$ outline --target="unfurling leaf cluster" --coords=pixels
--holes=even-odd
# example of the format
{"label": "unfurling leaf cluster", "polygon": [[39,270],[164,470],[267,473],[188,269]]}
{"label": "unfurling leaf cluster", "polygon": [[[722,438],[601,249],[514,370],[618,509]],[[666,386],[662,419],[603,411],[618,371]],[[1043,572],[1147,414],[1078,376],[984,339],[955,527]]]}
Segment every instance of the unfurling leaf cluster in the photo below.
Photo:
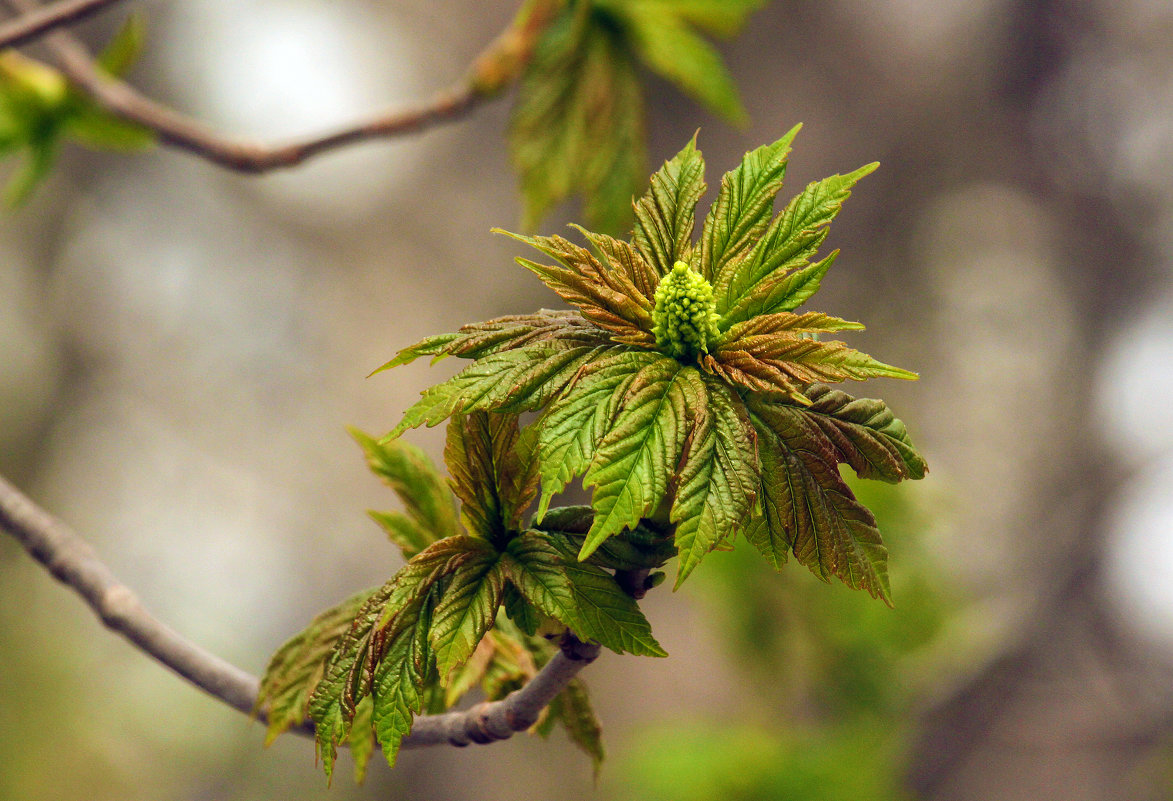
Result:
{"label": "unfurling leaf cluster", "polygon": [[[320,616],[273,655],[256,704],[269,718],[269,740],[310,717],[326,773],[332,774],[338,745],[350,745],[360,781],[376,742],[392,765],[416,715],[447,710],[476,688],[489,700],[499,700],[531,679],[559,648],[554,640],[564,631],[622,653],[664,656],[644,616],[606,568],[635,560],[642,567],[656,567],[672,555],[653,535],[584,564],[574,559],[576,535],[591,511],[573,507],[550,513],[551,530],[524,526],[525,511],[535,501],[538,481],[531,429],[520,430],[515,416],[481,412],[453,419],[444,455],[451,474],[448,487],[421,450],[399,440],[382,444],[354,430],[372,471],[392,487],[403,502],[404,512],[371,512],[406,559],[406,565],[384,586],[358,594]],[[557,721],[596,762],[603,757],[599,729],[584,684],[575,680],[558,696],[536,727],[545,734]],[[452,495],[461,502],[458,519]]]}
{"label": "unfurling leaf cluster", "polygon": [[[815,294],[837,253],[817,258],[829,226],[856,183],[877,165],[812,183],[776,213],[773,200],[781,188],[796,128],[774,143],[754,150],[723,177],[715,200],[695,237],[695,209],[706,189],[703,158],[693,141],[652,176],[650,189],[632,205],[636,224],[629,242],[579,228],[586,247],[559,236],[510,236],[538,250],[545,260],[516,259],[574,308],[497,318],[426,339],[400,352],[384,369],[425,357],[457,356],[473,362],[449,380],[427,389],[387,436],[379,440],[355,432],[372,469],[401,496],[403,512],[371,513],[408,561],[389,582],[324,613],[273,657],[258,703],[269,714],[271,735],[311,717],[325,769],[331,773],[338,744],[350,744],[360,773],[377,742],[392,763],[417,714],[448,709],[474,687],[494,701],[525,682],[554,655],[552,637],[573,636],[623,653],[664,656],[635,600],[665,576],[658,568],[678,556],[677,587],[710,551],[730,548],[739,533],[777,569],[793,557],[827,582],[833,576],[890,603],[887,555],[873,514],[857,500],[839,472],[845,464],[861,477],[891,482],[922,478],[928,470],[901,423],[881,400],[857,399],[827,384],[847,380],[917,377],[824,336],[863,327],[817,311],[796,311]],[[575,681],[559,695],[536,730],[560,723],[596,761],[602,756],[597,726],[583,686]],[[421,451],[397,439],[407,429],[447,421],[448,488]],[[551,502],[578,479],[591,493],[591,505],[551,508]],[[518,423],[523,412],[535,416],[524,429]]]}
{"label": "unfurling leaf cluster", "polygon": [[384,369],[424,356],[458,356],[474,362],[451,379],[427,390],[386,439],[390,441],[411,428],[479,412],[540,413],[528,430],[536,443],[533,471],[540,477],[539,521],[553,498],[578,477],[592,493],[593,519],[577,555],[586,560],[611,539],[650,520],[673,529],[678,558],[677,586],[714,549],[727,548],[739,532],[778,568],[792,555],[826,581],[832,576],[890,603],[887,556],[873,515],[858,502],[838,471],[846,463],[860,476],[892,482],[923,477],[927,468],[901,423],[881,400],[855,399],[827,383],[881,377],[911,379],[917,376],[822,336],[864,326],[814,311],[795,312],[813,296],[838,252],[816,258],[832,222],[857,181],[875,169],[875,164],[812,183],[776,214],[773,201],[783,181],[796,128],[777,141],[748,153],[739,166],[725,175],[698,237],[694,238],[695,207],[705,191],[704,162],[693,141],[652,176],[650,189],[634,203],[635,226],[630,242],[580,229],[586,248],[559,236],[510,236],[533,247],[554,264],[517,259],[575,309],[502,317],[424,340],[402,351]]}

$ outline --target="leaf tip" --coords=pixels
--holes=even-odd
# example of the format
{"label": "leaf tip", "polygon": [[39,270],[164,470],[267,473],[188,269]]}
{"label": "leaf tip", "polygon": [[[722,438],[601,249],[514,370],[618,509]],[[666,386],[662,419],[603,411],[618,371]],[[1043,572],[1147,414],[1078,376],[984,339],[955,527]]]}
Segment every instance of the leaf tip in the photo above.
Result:
{"label": "leaf tip", "polygon": [[859,168],[850,174],[849,177],[853,179],[853,182],[857,181],[876,171],[880,166],[880,162],[876,161],[865,165]]}

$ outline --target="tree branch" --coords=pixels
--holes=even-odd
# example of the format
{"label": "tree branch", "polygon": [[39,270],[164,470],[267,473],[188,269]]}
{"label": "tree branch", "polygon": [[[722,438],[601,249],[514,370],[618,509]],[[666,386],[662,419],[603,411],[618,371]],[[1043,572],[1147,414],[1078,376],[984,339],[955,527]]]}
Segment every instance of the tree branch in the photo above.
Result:
{"label": "tree branch", "polygon": [[79,22],[114,4],[120,0],[62,0],[61,2],[25,13],[17,18],[0,25],[0,49],[18,46],[31,41],[54,29]]}
{"label": "tree branch", "polygon": [[85,541],[64,524],[36,505],[6,480],[0,476],[0,526],[9,533],[56,578],[76,591],[92,609],[106,627],[122,635],[137,647],[193,684],[242,712],[251,713],[259,685],[256,678],[195,645],[155,618],[145,609],[131,590],[119,581]]}
{"label": "tree branch", "polygon": [[417,718],[408,737],[402,742],[401,748],[414,748],[445,744],[462,747],[471,743],[485,744],[509,738],[514,733],[527,730],[537,722],[540,714],[583,668],[597,658],[601,647],[596,643],[583,643],[567,632],[560,650],[535,677],[500,701],[481,703],[464,712],[454,712]]}
{"label": "tree branch", "polygon": [[[280,144],[269,144],[224,136],[198,121],[146,97],[126,83],[103,72],[82,43],[66,31],[49,32],[45,40],[65,75],[110,113],[154,131],[162,142],[232,170],[252,174],[296,166],[316,155],[358,142],[414,133],[440,123],[462,118],[485,100],[497,95],[518,77],[528,61],[537,38],[558,9],[559,0],[528,0],[508,28],[476,58],[464,78],[433,96],[429,101],[412,107],[392,109],[356,124],[328,133]],[[38,13],[37,0],[5,0],[12,7],[26,14]]]}
{"label": "tree branch", "polygon": [[[241,712],[252,715],[259,688],[259,679],[197,646],[152,616],[128,587],[121,583],[79,535],[41,508],[0,475],[0,525],[55,577],[79,594],[106,627],[128,639],[136,647],[199,688]],[[419,717],[400,747],[413,748],[446,744],[461,746],[499,741],[534,725],[540,713],[599,652],[598,644],[583,643],[568,634],[563,640],[561,649],[530,682],[500,701],[478,705],[466,711]],[[292,730],[305,735],[313,735],[311,723]]]}

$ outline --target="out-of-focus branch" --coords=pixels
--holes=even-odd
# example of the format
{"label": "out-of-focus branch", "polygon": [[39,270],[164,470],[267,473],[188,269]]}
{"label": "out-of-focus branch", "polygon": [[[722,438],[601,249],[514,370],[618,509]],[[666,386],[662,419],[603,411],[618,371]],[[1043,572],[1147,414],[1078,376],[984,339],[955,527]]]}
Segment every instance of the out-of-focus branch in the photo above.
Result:
{"label": "out-of-focus branch", "polygon": [[31,41],[54,29],[79,22],[116,3],[121,0],[62,0],[49,6],[27,12],[18,17],[0,25],[0,48],[14,47]]}
{"label": "out-of-focus branch", "polygon": [[0,476],[0,527],[9,533],[56,578],[76,591],[92,609],[106,627],[122,635],[137,647],[193,684],[242,712],[251,712],[257,696],[258,682],[256,678],[195,645],[155,618],[144,608],[134,593],[117,579],[86,542],[63,523],[36,505],[6,480]]}
{"label": "out-of-focus branch", "polygon": [[[151,615],[128,587],[121,583],[82,538],[0,476],[0,527],[9,533],[56,578],[77,592],[107,627],[125,637],[138,648],[212,696],[247,714],[252,714],[259,689],[259,679],[195,645]],[[541,712],[599,652],[599,645],[581,642],[567,634],[560,650],[529,683],[497,702],[479,704],[467,711],[419,717],[401,747],[412,748],[448,744],[459,746],[503,740],[534,725]],[[314,733],[309,723],[294,730],[302,734]]]}
{"label": "out-of-focus branch", "polygon": [[[329,133],[280,144],[268,144],[224,136],[201,123],[141,94],[130,85],[103,72],[85,46],[67,31],[50,32],[44,39],[65,75],[109,112],[154,131],[162,142],[238,172],[256,174],[298,165],[319,154],[359,142],[414,133],[436,124],[461,118],[489,98],[497,95],[517,78],[528,61],[538,37],[561,4],[559,0],[528,0],[509,27],[474,61],[465,77],[420,105],[389,110],[364,121]],[[37,0],[6,0],[8,5],[25,14],[38,13]]]}

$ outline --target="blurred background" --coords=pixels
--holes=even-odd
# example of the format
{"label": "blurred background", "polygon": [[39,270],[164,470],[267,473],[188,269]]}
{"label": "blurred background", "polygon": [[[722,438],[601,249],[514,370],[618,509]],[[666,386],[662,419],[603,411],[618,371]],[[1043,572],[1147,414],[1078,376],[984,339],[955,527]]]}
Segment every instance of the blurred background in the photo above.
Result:
{"label": "blurred background", "polygon": [[[883,382],[848,390],[888,400],[933,468],[928,480],[899,488],[859,486],[889,543],[895,611],[790,564],[779,576],[743,550],[713,555],[679,593],[652,592],[645,605],[669,661],[604,656],[586,673],[611,754],[599,777],[559,732],[547,743],[523,735],[496,746],[404,752],[394,773],[378,763],[360,788],[342,770],[328,790],[308,740],[288,736],[262,751],[263,729],[184,683],[106,631],[7,536],[0,543],[0,799],[629,799],[1157,800],[1173,798],[1173,127],[1173,7],[1165,0],[886,0],[875,2],[774,0],[723,48],[753,122],[742,131],[723,124],[654,78],[648,93],[651,166],[674,154],[699,126],[711,185],[745,153],[803,121],[783,198],[815,179],[878,159],[883,167],[860,185],[830,235],[843,254],[823,285],[817,309],[869,324],[850,344],[923,375],[919,383]],[[364,379],[402,346],[469,321],[554,305],[558,299],[512,262],[518,246],[488,231],[516,225],[520,210],[504,137],[509,103],[495,102],[456,124],[396,142],[354,146],[287,173],[245,178],[167,149],[130,157],[73,151],[27,207],[0,215],[0,471],[84,535],[153,612],[198,643],[253,672],[318,610],[393,573],[399,557],[364,511],[395,504],[367,470],[343,426],[384,433],[423,388],[454,368],[419,364]],[[449,84],[513,14],[514,4],[440,1],[192,0],[148,3],[148,49],[132,80],[152,95],[229,130],[271,139],[316,131]],[[118,12],[80,29],[96,43],[110,36]],[[439,459],[442,429],[410,435]],[[577,216],[573,203],[541,227],[555,233]]]}

